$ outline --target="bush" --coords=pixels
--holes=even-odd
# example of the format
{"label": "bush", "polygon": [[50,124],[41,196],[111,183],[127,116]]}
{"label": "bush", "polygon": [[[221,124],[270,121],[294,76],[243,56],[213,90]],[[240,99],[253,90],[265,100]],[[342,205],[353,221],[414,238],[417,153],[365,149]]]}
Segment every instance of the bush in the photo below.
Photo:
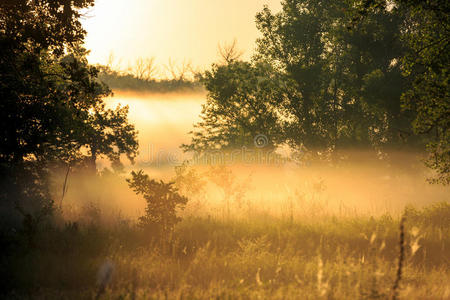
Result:
{"label": "bush", "polygon": [[177,189],[173,187],[174,182],[165,183],[162,181],[156,181],[152,179],[142,171],[136,172],[131,172],[132,178],[127,180],[130,187],[137,195],[142,195],[147,202],[147,206],[145,211],[145,215],[139,218],[140,225],[145,229],[151,233],[154,237],[158,238],[169,237],[173,231],[174,225],[178,223],[182,219],[176,215],[177,209],[184,209],[184,208],[188,201],[187,197],[180,195]]}

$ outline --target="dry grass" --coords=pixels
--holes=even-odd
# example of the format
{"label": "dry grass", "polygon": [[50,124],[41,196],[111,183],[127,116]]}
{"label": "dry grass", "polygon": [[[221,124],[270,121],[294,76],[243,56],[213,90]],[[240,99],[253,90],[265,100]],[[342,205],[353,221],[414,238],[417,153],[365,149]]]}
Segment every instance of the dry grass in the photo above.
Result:
{"label": "dry grass", "polygon": [[[3,291],[10,291],[3,298],[10,299],[29,297],[36,299],[93,299],[98,291],[97,272],[107,262],[112,264],[113,276],[99,298],[104,299],[289,299],[386,299],[393,296],[393,285],[397,278],[399,249],[399,219],[388,215],[377,217],[347,217],[323,216],[312,221],[262,215],[238,219],[228,218],[188,217],[176,226],[172,241],[158,242],[132,224],[122,221],[105,227],[94,222],[77,227],[72,225],[42,232],[35,248],[22,253],[11,252],[7,267],[13,271],[9,281],[3,282]],[[398,299],[445,299],[450,297],[450,276],[448,254],[450,247],[450,205],[445,202],[420,210],[407,208],[404,226],[404,255],[401,279],[398,285]],[[17,246],[19,250],[21,241],[17,240]]]}

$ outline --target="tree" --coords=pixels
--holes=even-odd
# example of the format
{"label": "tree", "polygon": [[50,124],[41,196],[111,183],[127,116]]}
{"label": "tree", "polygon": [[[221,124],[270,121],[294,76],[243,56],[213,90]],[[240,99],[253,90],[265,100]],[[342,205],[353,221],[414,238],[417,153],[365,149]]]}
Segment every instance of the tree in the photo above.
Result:
{"label": "tree", "polygon": [[288,77],[293,79],[296,89],[291,89],[287,101],[281,102],[285,113],[290,115],[291,122],[285,122],[284,127],[290,145],[303,148],[325,148],[328,140],[326,135],[328,131],[327,124],[322,122],[322,118],[328,113],[329,107],[325,101],[324,70],[327,61],[323,55],[325,44],[320,38],[325,30],[321,27],[324,22],[323,17],[323,7],[319,7],[319,1],[285,1],[283,4],[283,11],[274,16],[266,6],[256,17],[257,27],[262,34],[262,38],[257,43],[258,48],[256,58],[270,62],[280,73],[285,73]]}
{"label": "tree", "polygon": [[155,65],[155,58],[153,57],[151,58],[145,58],[147,59],[139,58],[137,59],[134,66],[132,70],[135,77],[141,80],[149,81],[153,79],[157,72],[157,68]]}
{"label": "tree", "polygon": [[402,94],[403,108],[414,112],[415,118],[412,124],[415,134],[428,135],[428,141],[427,148],[430,156],[426,163],[430,168],[436,171],[436,175],[430,182],[450,184],[450,110],[449,71],[450,45],[449,47],[450,33],[450,5],[448,1],[440,0],[431,1],[419,0],[393,0],[388,8],[385,1],[375,0],[365,0],[354,20],[357,24],[374,11],[400,11],[406,16],[401,37],[403,42],[410,48],[401,58],[400,62],[404,75],[412,82],[412,86]]}
{"label": "tree", "polygon": [[[6,60],[8,54],[17,53],[24,50],[32,54],[39,55],[42,50],[49,51],[57,56],[63,55],[64,51],[68,47],[72,47],[83,41],[85,33],[80,22],[81,14],[79,10],[94,6],[94,0],[39,0],[35,1],[25,0],[3,0],[0,5],[0,17],[2,21],[0,26],[2,51],[2,59]],[[10,66],[12,66],[12,57],[10,56]],[[3,61],[4,64],[9,61]]]}
{"label": "tree", "polygon": [[[347,28],[354,5],[353,1],[284,0],[282,12],[274,14],[266,7],[256,16],[256,24],[262,36],[257,41],[257,50],[250,63],[228,58],[227,51],[222,51],[225,64],[212,66],[212,70],[204,73],[203,82],[208,92],[208,99],[202,113],[202,118],[193,134],[191,146],[184,146],[184,150],[195,150],[232,148],[238,145],[249,147],[255,135],[266,134],[271,149],[283,143],[298,151],[306,151],[316,157],[322,157],[341,149],[355,147],[376,148],[380,150],[401,146],[405,141],[399,134],[407,135],[411,129],[411,116],[400,109],[400,96],[409,84],[402,76],[398,61],[406,49],[399,38],[403,19],[399,13],[378,11],[350,31]],[[234,45],[228,48],[233,53]]]}
{"label": "tree", "polygon": [[145,215],[139,218],[140,224],[142,227],[158,238],[169,238],[175,225],[182,220],[176,214],[178,209],[183,209],[188,201],[188,200],[185,196],[181,196],[173,186],[174,182],[165,183],[162,181],[156,181],[152,179],[141,170],[137,173],[133,171],[131,174],[131,178],[126,180],[130,187],[137,194],[143,196],[147,203],[147,206],[145,210]]}
{"label": "tree", "polygon": [[198,195],[203,194],[206,183],[202,178],[201,174],[200,174],[185,161],[180,165],[175,167],[175,176],[174,180],[176,188],[181,192],[179,193],[186,196],[189,195]]}
{"label": "tree", "polygon": [[0,6],[0,74],[0,121],[1,125],[0,138],[0,165],[1,183],[0,202],[10,210],[13,205],[23,206],[26,201],[37,209],[48,206],[51,201],[49,194],[49,178],[51,166],[55,163],[63,163],[70,164],[84,160],[86,156],[85,149],[94,145],[87,135],[87,131],[102,139],[96,141],[103,146],[95,148],[96,155],[105,155],[115,161],[122,152],[132,158],[137,149],[136,132],[126,119],[126,109],[110,110],[105,108],[103,98],[111,93],[109,89],[97,79],[98,69],[88,64],[85,57],[88,52],[80,47],[85,33],[79,21],[81,15],[79,10],[94,5],[92,0],[51,0],[29,1],[19,1],[1,1]]}
{"label": "tree", "polygon": [[257,15],[257,26],[263,35],[257,42],[258,47],[256,58],[268,61],[280,72],[294,81],[295,88],[283,106],[291,121],[284,124],[286,137],[292,148],[304,148],[316,151],[332,150],[345,147],[366,146],[383,141],[393,143],[397,141],[396,129],[408,131],[403,119],[407,117],[400,114],[400,93],[407,83],[402,79],[398,66],[391,63],[401,56],[403,49],[399,37],[401,20],[390,14],[380,12],[372,15],[363,23],[349,32],[346,28],[349,18],[348,11],[353,10],[352,2],[321,1],[311,0],[285,0],[283,4],[283,10],[274,15],[267,7]]}
{"label": "tree", "polygon": [[[82,49],[75,49],[74,53],[66,56],[56,63],[56,67],[62,67],[59,73],[59,88],[65,93],[69,93],[69,97],[62,95],[62,103],[69,101],[76,105],[69,111],[57,113],[61,116],[64,112],[68,120],[60,127],[64,136],[60,141],[64,141],[63,148],[59,150],[63,156],[63,160],[69,163],[78,161],[89,160],[91,169],[96,171],[96,161],[98,157],[105,156],[112,162],[114,167],[120,167],[120,158],[121,154],[127,155],[128,159],[133,162],[138,149],[137,132],[132,124],[128,123],[128,106],[111,109],[107,109],[103,98],[111,94],[110,90],[104,85],[97,81],[98,69],[89,65],[85,57],[86,51]],[[90,152],[86,154],[82,153],[83,148]]]}
{"label": "tree", "polygon": [[106,156],[112,163],[113,168],[122,169],[122,165],[120,159],[121,154],[125,154],[130,161],[134,162],[138,150],[137,133],[133,125],[128,123],[128,106],[122,107],[119,105],[115,110],[105,109],[104,103],[100,103],[88,116],[86,128],[83,131],[83,146],[88,146],[90,155],[89,162],[90,169],[96,171],[96,161],[99,156]]}
{"label": "tree", "polygon": [[206,103],[203,107],[201,116],[202,121],[195,125],[196,129],[192,133],[192,143],[183,146],[185,151],[196,151],[200,152],[220,149],[229,150],[241,147],[255,148],[254,138],[261,133],[269,139],[265,145],[266,149],[273,149],[278,142],[279,127],[275,101],[281,101],[282,93],[279,87],[281,80],[268,64],[260,63],[255,64],[239,61],[232,61],[225,65],[213,65],[212,70],[204,72],[202,80],[208,93]]}
{"label": "tree", "polygon": [[251,177],[249,176],[246,180],[242,181],[238,180],[231,170],[226,168],[226,166],[211,166],[206,175],[212,183],[214,183],[223,193],[223,199],[226,209],[226,215],[229,219],[231,215],[231,205],[234,204],[240,209],[241,209],[244,203],[245,196],[246,192],[249,188]]}
{"label": "tree", "polygon": [[219,43],[218,47],[218,51],[221,58],[222,62],[226,64],[231,63],[238,60],[242,57],[243,53],[243,51],[238,50],[237,47],[237,41],[235,38],[232,43],[228,44],[220,45]]}
{"label": "tree", "polygon": [[430,182],[450,184],[450,98],[449,79],[450,49],[450,4],[446,1],[411,1],[406,3],[406,7],[410,26],[403,37],[411,49],[404,57],[403,62],[405,75],[413,79],[413,87],[403,95],[404,108],[416,111],[416,117],[413,123],[413,127],[416,134],[426,134],[431,133],[432,139],[427,145],[430,156],[426,163],[430,168],[436,171],[436,175]]}
{"label": "tree", "polygon": [[164,66],[166,70],[169,74],[171,78],[170,79],[177,82],[182,82],[186,80],[187,80],[188,75],[191,71],[192,74],[192,67],[191,62],[184,61],[178,65],[177,65],[175,61],[171,59],[169,59],[168,64]]}

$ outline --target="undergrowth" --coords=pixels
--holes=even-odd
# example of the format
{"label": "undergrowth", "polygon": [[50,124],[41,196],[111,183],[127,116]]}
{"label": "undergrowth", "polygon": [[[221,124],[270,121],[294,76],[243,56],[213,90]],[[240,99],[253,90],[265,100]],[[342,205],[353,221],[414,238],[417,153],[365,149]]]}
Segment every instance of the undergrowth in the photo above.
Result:
{"label": "undergrowth", "polygon": [[[93,299],[96,295],[101,299],[253,299],[257,298],[286,299],[388,299],[392,297],[392,288],[396,279],[399,253],[399,218],[385,215],[380,217],[323,217],[311,220],[269,217],[255,217],[244,219],[201,217],[189,217],[176,224],[171,239],[162,244],[137,224],[122,219],[113,225],[105,226],[95,220],[88,223],[67,223],[60,226],[50,225],[37,231],[32,248],[27,243],[27,237],[21,232],[3,232],[1,237],[2,245],[9,245],[1,261],[2,278],[1,289],[3,299],[29,298],[38,299]],[[405,212],[405,243],[403,268],[398,290],[398,299],[444,299],[450,297],[450,276],[448,254],[450,250],[450,204],[439,203],[423,209],[407,208]],[[105,289],[99,295],[99,272],[107,264],[112,275],[105,284]]]}

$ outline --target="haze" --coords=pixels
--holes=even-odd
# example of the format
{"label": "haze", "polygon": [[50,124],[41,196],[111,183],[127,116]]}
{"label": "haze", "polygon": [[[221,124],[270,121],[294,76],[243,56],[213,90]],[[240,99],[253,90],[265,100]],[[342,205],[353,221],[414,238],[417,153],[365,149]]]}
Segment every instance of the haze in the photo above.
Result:
{"label": "haze", "polygon": [[[360,215],[378,215],[386,213],[400,214],[405,205],[415,205],[419,207],[439,201],[448,201],[448,188],[441,186],[428,184],[425,179],[429,174],[421,162],[420,154],[407,152],[391,153],[392,159],[388,161],[381,161],[375,158],[371,151],[354,151],[343,153],[353,158],[336,168],[330,168],[327,164],[298,165],[294,163],[241,163],[221,165],[217,164],[207,165],[193,163],[192,168],[205,178],[219,169],[227,169],[234,173],[236,184],[242,184],[245,188],[244,202],[249,206],[268,214],[277,216],[285,214],[289,210],[303,217],[313,217],[317,214]],[[200,119],[201,106],[205,103],[205,94],[161,94],[122,92],[118,91],[113,98],[106,99],[108,106],[128,105],[130,121],[135,124],[139,132],[139,154],[134,165],[127,163],[127,170],[143,169],[154,178],[172,180],[175,175],[174,168],[192,156],[180,150],[180,145],[189,142],[190,137],[188,133]],[[109,188],[99,187],[100,198],[127,215],[142,214],[144,203],[133,195],[122,182],[113,189]],[[191,202],[188,208],[194,206],[196,215],[203,213],[223,217],[223,194],[217,186],[211,184],[199,195],[191,195]],[[67,201],[75,206],[79,196],[77,190],[68,192]],[[232,214],[236,216],[245,212],[237,210]],[[202,210],[197,207],[197,203],[202,203]]]}
{"label": "haze", "polygon": [[450,1],[356,0],[0,0],[0,294],[0,299],[275,299],[390,299],[397,300],[450,299],[450,105],[449,96],[450,35]]}
{"label": "haze", "polygon": [[278,10],[281,6],[278,0],[231,0],[227,1],[217,0],[132,0],[128,1],[114,0],[98,0],[93,9],[87,11],[83,24],[88,33],[85,45],[91,52],[89,59],[91,63],[106,63],[111,52],[120,61],[123,68],[134,62],[137,57],[155,57],[158,64],[166,64],[170,58],[179,62],[184,60],[191,61],[195,67],[206,68],[213,62],[217,60],[217,47],[219,43],[228,43],[236,39],[240,50],[244,50],[244,58],[249,58],[253,51],[255,39],[259,36],[255,24],[255,14],[267,4],[271,9]]}

